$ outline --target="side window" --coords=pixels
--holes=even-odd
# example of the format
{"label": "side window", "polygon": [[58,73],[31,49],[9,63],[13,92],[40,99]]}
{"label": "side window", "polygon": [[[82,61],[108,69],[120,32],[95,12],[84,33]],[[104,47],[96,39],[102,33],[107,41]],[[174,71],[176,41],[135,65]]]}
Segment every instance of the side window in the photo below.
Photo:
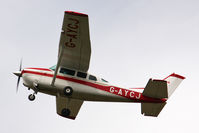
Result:
{"label": "side window", "polygon": [[89,80],[97,81],[97,78],[95,76],[91,75],[89,75]]}
{"label": "side window", "polygon": [[61,68],[60,70],[60,74],[61,73],[73,76],[75,75],[75,71],[73,70],[68,69],[64,68]]}
{"label": "side window", "polygon": [[84,78],[88,77],[87,76],[87,73],[79,72],[77,73],[77,77]]}

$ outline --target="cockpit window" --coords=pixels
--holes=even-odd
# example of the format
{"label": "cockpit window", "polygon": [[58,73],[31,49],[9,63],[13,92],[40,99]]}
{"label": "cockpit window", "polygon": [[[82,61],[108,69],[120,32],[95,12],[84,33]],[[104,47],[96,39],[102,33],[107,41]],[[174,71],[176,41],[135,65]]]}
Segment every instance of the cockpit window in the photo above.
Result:
{"label": "cockpit window", "polygon": [[56,67],[56,65],[53,66],[48,69],[50,69],[54,71],[55,71]]}
{"label": "cockpit window", "polygon": [[102,81],[108,83],[108,81],[104,80],[106,79],[101,78]]}
{"label": "cockpit window", "polygon": [[91,75],[89,75],[89,80],[97,81],[97,78],[95,76]]}
{"label": "cockpit window", "polygon": [[61,73],[73,76],[75,75],[75,71],[73,70],[68,69],[64,68],[61,68],[60,70],[60,74]]}
{"label": "cockpit window", "polygon": [[87,76],[87,73],[79,72],[77,73],[77,77],[84,78],[88,77]]}

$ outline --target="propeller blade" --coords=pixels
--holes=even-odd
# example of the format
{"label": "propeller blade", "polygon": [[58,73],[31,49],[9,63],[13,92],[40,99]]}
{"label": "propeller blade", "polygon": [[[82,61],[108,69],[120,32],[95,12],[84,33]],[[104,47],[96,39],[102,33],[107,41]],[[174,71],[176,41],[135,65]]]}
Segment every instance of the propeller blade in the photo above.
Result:
{"label": "propeller blade", "polygon": [[17,82],[16,92],[18,92],[18,88],[20,80],[21,77],[19,75]]}
{"label": "propeller blade", "polygon": [[20,64],[19,71],[21,71],[22,67],[22,59],[21,57]]}
{"label": "propeller blade", "polygon": [[19,82],[20,84],[20,79],[22,75],[22,71],[21,73],[22,67],[22,57],[20,61],[19,71],[13,73],[17,76],[18,76],[17,84],[16,89],[16,94],[18,92]]}

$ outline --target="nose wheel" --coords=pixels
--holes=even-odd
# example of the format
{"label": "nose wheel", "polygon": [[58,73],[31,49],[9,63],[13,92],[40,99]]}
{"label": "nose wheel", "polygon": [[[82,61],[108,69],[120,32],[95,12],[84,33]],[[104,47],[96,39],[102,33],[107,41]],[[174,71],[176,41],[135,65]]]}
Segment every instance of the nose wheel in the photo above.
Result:
{"label": "nose wheel", "polygon": [[34,101],[35,99],[35,95],[34,94],[30,94],[28,97],[28,98],[30,101]]}
{"label": "nose wheel", "polygon": [[[34,81],[36,82],[33,82],[34,90],[33,88],[34,93],[29,95],[28,98],[30,101],[34,101],[36,97],[35,98],[35,94],[37,94],[38,90],[38,81]],[[27,89],[30,90],[30,88]]]}

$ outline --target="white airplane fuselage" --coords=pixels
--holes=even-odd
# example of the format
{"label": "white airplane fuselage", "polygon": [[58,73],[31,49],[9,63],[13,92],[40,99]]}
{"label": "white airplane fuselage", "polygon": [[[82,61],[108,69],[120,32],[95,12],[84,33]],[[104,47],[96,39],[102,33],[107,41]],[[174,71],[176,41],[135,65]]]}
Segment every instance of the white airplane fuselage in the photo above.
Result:
{"label": "white airplane fuselage", "polygon": [[18,91],[18,87],[20,82],[20,78],[22,77],[24,86],[28,87],[28,88],[33,90],[34,92],[28,96],[29,100],[32,101],[35,99],[35,95],[38,92],[44,93],[49,95],[56,96],[56,111],[58,115],[71,119],[75,119],[84,101],[93,101],[116,102],[134,102],[141,103],[141,114],[148,116],[152,116],[157,117],[166,104],[167,100],[179,85],[186,77],[173,73],[162,80],[154,79],[149,79],[148,83],[146,84],[145,88],[140,88],[144,91],[141,93],[137,92],[137,88],[128,89],[112,85],[103,79],[87,73],[89,69],[91,49],[88,18],[87,14],[80,13],[72,11],[65,11],[59,45],[58,56],[57,64],[48,69],[49,68],[26,68],[22,70],[22,59],[20,63],[19,71],[13,72],[18,77],[16,91]]}
{"label": "white airplane fuselage", "polygon": [[[158,103],[162,103],[166,101],[168,99],[162,99],[150,98],[142,95],[142,93],[138,92],[128,89],[126,89],[111,85],[108,83],[103,82],[98,79],[97,81],[93,81],[86,78],[85,79],[77,77],[76,75],[72,76],[60,73],[57,74],[56,79],[54,86],[51,85],[54,74],[54,71],[50,69],[42,68],[26,68],[22,70],[23,85],[27,87],[32,89],[36,92],[39,92],[55,96],[59,95],[65,97],[82,100],[85,101],[97,101],[118,102],[143,102]],[[71,96],[66,96],[64,93],[64,88],[67,87],[71,87],[73,91]]]}

